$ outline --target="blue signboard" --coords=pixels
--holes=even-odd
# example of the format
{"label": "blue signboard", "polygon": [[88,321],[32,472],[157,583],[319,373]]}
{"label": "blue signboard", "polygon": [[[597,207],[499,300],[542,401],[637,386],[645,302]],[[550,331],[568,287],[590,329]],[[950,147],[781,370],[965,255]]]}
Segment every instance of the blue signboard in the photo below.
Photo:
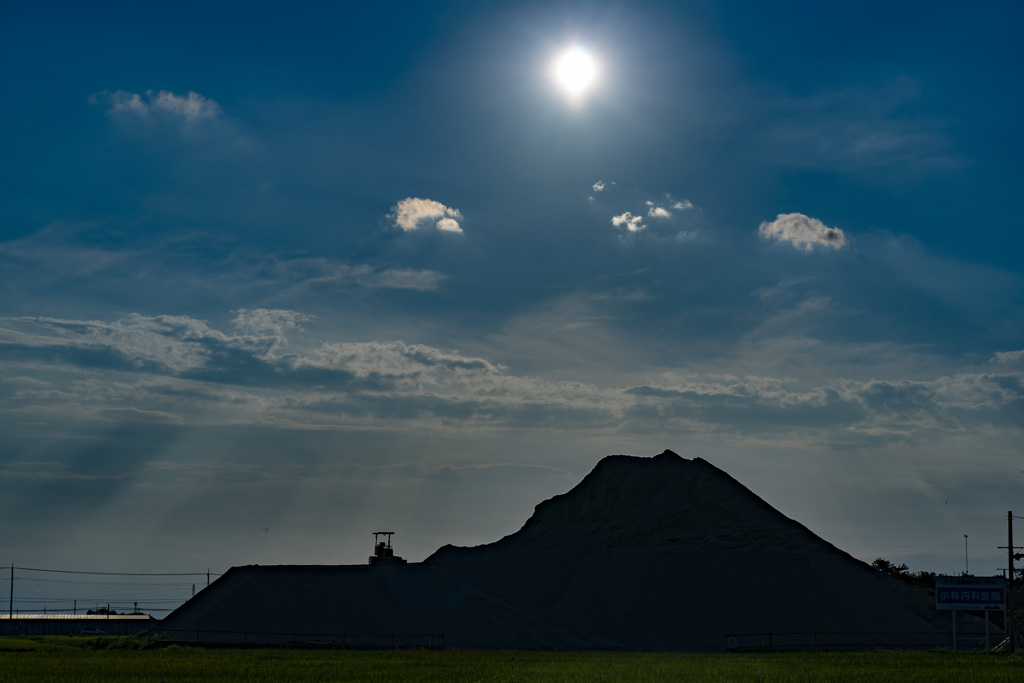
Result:
{"label": "blue signboard", "polygon": [[999,577],[937,576],[935,587],[936,609],[943,610],[1005,610],[1006,595],[1005,578]]}

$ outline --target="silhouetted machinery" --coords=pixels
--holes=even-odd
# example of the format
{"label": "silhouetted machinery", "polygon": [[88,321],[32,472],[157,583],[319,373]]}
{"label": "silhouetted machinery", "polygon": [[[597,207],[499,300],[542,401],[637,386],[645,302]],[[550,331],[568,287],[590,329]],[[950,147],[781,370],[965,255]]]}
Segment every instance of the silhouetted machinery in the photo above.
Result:
{"label": "silhouetted machinery", "polygon": [[[389,563],[405,564],[406,560],[400,557],[394,555],[391,543],[391,537],[395,532],[383,531],[381,532],[372,532],[375,538],[374,543],[374,554],[368,559],[371,565],[382,563],[391,564]],[[380,540],[381,535],[386,537],[386,541]]]}

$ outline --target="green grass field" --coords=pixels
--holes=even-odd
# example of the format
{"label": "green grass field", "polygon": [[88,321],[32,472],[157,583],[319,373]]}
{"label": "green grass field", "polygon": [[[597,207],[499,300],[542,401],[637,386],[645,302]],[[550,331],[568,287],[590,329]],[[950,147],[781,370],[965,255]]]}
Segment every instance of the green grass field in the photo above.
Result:
{"label": "green grass field", "polygon": [[36,682],[63,681],[435,681],[818,681],[854,680],[871,681],[1024,681],[1024,656],[898,651],[734,654],[491,652],[461,651],[339,651],[198,649],[176,646],[145,650],[146,642],[133,639],[65,637],[0,637],[0,681]]}

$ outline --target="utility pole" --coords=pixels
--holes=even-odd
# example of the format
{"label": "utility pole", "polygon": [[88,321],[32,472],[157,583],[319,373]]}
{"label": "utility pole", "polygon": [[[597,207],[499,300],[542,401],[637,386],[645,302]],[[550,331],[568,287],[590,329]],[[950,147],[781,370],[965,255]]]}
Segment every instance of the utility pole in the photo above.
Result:
{"label": "utility pole", "polygon": [[1009,652],[1013,653],[1015,649],[1014,597],[1014,560],[1019,559],[1024,559],[1024,553],[1014,553],[1015,548],[1013,544],[1013,530],[1012,525],[1014,517],[1011,510],[1007,514],[1008,538],[1008,543],[1006,547],[1008,554],[1008,571],[1006,603],[1006,630],[1008,637]]}
{"label": "utility pole", "polygon": [[1009,575],[1007,588],[1008,631],[1010,653],[1015,652],[1014,603],[1013,597],[1014,593],[1014,555],[1012,522],[1013,518],[1012,511],[1008,511],[1008,557]]}
{"label": "utility pole", "polygon": [[968,535],[964,533],[965,545],[965,576],[969,575],[969,566],[968,543]]}

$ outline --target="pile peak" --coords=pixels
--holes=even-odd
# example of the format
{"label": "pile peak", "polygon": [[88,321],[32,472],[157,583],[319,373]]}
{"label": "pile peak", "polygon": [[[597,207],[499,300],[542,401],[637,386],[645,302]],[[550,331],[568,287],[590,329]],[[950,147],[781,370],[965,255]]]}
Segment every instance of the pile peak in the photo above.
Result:
{"label": "pile peak", "polygon": [[656,550],[766,550],[771,548],[792,550],[835,549],[796,522],[784,516],[727,474],[701,458],[685,459],[669,449],[653,457],[618,455],[607,456],[572,490],[542,502],[519,531],[495,543],[491,547],[572,548],[626,548]]}

